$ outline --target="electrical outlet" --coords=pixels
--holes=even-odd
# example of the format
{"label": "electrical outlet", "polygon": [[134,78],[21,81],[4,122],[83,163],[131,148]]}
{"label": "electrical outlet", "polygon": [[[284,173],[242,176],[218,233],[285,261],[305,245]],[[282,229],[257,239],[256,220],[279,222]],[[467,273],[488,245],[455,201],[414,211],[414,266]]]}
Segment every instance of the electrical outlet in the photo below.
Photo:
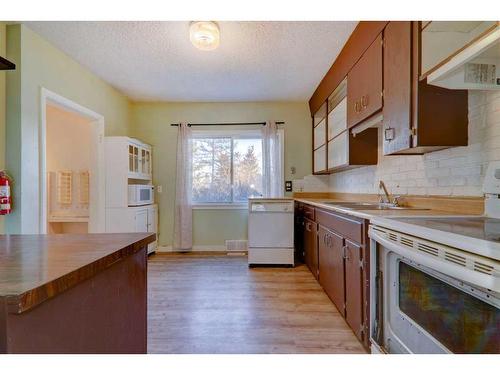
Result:
{"label": "electrical outlet", "polygon": [[159,184],[156,188],[156,190],[158,193],[162,193],[162,186],[160,185]]}
{"label": "electrical outlet", "polygon": [[287,192],[291,192],[293,189],[292,185],[292,181],[285,181],[285,191]]}

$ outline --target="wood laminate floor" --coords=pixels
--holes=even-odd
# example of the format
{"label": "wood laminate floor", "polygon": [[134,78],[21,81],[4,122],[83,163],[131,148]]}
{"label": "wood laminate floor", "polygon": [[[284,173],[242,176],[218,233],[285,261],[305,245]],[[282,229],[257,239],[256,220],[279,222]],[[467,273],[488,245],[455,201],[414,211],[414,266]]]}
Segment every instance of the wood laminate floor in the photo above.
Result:
{"label": "wood laminate floor", "polygon": [[153,353],[366,353],[337,310],[304,264],[294,268],[248,268],[246,257],[207,254],[162,254],[149,257],[148,282],[148,352]]}

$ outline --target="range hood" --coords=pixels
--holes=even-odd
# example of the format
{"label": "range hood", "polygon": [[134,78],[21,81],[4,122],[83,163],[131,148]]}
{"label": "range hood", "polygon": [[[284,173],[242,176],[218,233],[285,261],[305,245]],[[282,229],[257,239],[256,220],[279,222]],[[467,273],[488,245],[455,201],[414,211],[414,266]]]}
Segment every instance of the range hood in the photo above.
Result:
{"label": "range hood", "polygon": [[[456,52],[447,57],[433,69],[431,69],[427,76],[427,83],[433,85],[451,89],[484,90],[500,90],[500,24],[495,21],[495,25],[487,30],[475,39],[466,44]],[[454,34],[465,33],[465,29],[458,32],[454,30]],[[438,30],[442,36],[447,31]],[[441,48],[445,48],[444,40],[442,40]]]}
{"label": "range hood", "polygon": [[0,70],[14,70],[16,66],[15,64],[4,58],[0,56]]}

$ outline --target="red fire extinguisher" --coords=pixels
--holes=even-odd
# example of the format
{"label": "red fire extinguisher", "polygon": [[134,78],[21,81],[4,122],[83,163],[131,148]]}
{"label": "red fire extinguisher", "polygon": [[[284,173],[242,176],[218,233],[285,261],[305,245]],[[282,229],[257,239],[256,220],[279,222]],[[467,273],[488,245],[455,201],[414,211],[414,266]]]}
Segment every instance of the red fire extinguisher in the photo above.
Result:
{"label": "red fire extinguisher", "polygon": [[5,171],[0,170],[0,215],[6,215],[11,213],[12,208],[11,187],[11,183],[12,179],[9,177]]}

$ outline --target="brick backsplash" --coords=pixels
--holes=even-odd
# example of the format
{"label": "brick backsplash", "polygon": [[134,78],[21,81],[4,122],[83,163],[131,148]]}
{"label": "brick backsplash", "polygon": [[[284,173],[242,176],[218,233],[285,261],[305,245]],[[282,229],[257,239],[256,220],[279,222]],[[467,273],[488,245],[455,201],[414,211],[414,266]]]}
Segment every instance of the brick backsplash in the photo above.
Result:
{"label": "brick backsplash", "polygon": [[500,159],[500,91],[469,91],[469,146],[451,148],[422,155],[400,156],[383,156],[379,146],[379,160],[378,165],[359,168],[326,176],[308,176],[301,180],[295,181],[295,191],[327,191],[361,193],[378,193],[378,180],[383,180],[392,194],[433,195],[474,196],[482,196],[482,184],[487,165],[491,161]]}

